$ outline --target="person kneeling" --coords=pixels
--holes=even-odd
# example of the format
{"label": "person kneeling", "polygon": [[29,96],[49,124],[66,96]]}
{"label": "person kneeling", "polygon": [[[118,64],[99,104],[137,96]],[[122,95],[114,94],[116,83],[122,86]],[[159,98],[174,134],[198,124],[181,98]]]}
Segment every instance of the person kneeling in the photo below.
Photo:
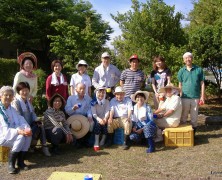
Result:
{"label": "person kneeling", "polygon": [[131,136],[130,134],[130,139],[137,142],[140,141],[144,135],[147,140],[149,147],[146,151],[147,153],[151,153],[155,151],[155,146],[153,138],[155,137],[156,131],[156,125],[153,120],[153,116],[152,111],[149,105],[146,104],[146,101],[148,101],[149,93],[145,91],[137,91],[135,94],[131,95],[132,102],[133,101],[137,103],[134,106],[133,119],[132,117],[133,122],[133,126]]}
{"label": "person kneeling", "polygon": [[59,144],[63,142],[65,142],[68,144],[73,143],[74,138],[73,140],[72,132],[71,132],[64,113],[62,110],[63,109],[65,105],[65,101],[63,97],[62,96],[58,94],[55,94],[50,98],[49,103],[49,108],[45,111],[44,116],[44,126],[46,133],[46,137],[49,142],[51,142],[52,146],[52,153],[56,155],[59,155],[60,153],[59,148]]}

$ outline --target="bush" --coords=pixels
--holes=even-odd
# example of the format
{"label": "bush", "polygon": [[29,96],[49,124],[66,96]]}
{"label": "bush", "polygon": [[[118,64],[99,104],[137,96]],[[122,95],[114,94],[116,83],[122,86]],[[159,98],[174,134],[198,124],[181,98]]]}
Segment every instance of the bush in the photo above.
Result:
{"label": "bush", "polygon": [[47,76],[45,72],[41,69],[37,69],[34,73],[38,76],[38,89],[36,97],[34,98],[33,105],[35,109],[36,114],[40,116],[42,116],[44,111],[47,109],[47,101],[45,97],[45,90],[46,76]]}
{"label": "bush", "polygon": [[205,87],[206,85],[205,89],[206,99],[212,98],[215,97],[219,97],[220,94],[219,89],[218,89],[216,84],[211,82],[207,80],[205,80]]}
{"label": "bush", "polygon": [[7,85],[8,85],[12,86],[13,84],[14,77],[19,68],[17,61],[14,59],[6,59],[0,58],[1,75],[0,78],[0,86]]}

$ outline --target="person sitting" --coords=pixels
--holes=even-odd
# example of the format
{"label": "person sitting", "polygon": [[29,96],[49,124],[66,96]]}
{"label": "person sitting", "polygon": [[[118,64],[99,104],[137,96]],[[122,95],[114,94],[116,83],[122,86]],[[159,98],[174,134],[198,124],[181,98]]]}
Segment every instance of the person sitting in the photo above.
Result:
{"label": "person sitting", "polygon": [[[107,132],[107,123],[109,116],[110,112],[110,106],[109,102],[106,98],[106,88],[104,87],[100,87],[95,90],[95,98],[91,103],[91,109],[93,117],[94,123],[95,123],[94,128],[95,137],[94,150],[97,151],[99,150],[99,146],[103,146],[105,143]],[[99,143],[100,134],[102,134],[102,138],[100,142]]]}
{"label": "person sitting", "polygon": [[63,109],[65,105],[65,101],[63,97],[59,94],[54,94],[50,99],[48,103],[49,108],[45,111],[44,116],[44,126],[46,134],[46,138],[52,145],[52,150],[51,152],[56,155],[59,155],[60,153],[59,148],[59,144],[65,142],[68,144],[73,143],[73,137],[67,122],[66,119]]}
{"label": "person sitting", "polygon": [[174,86],[172,83],[168,85],[167,85],[159,90],[161,91],[159,92],[167,94],[166,95],[166,100],[159,105],[159,108],[153,113],[157,115],[157,119],[154,120],[157,126],[161,129],[163,129],[171,127],[178,127],[180,123],[180,120],[182,111],[182,107],[181,98],[176,94],[179,93],[179,88]]}
{"label": "person sitting", "polygon": [[89,133],[93,131],[94,123],[92,117],[91,109],[91,105],[90,104],[92,99],[87,95],[85,95],[85,90],[86,86],[82,83],[78,83],[76,86],[76,89],[77,95],[73,95],[69,96],[65,108],[66,113],[70,116],[75,115],[82,115],[88,118],[88,120],[90,124],[90,131],[85,137],[78,139],[77,144],[77,146],[81,147],[83,145],[87,146],[89,145],[88,140],[89,139],[91,134]]}
{"label": "person sitting", "polygon": [[21,82],[17,85],[16,90],[18,95],[12,103],[12,106],[15,108],[19,115],[23,116],[24,118],[30,126],[32,130],[32,138],[31,147],[33,150],[36,145],[39,137],[42,145],[42,150],[45,156],[51,156],[51,154],[49,153],[46,141],[45,131],[42,123],[38,119],[34,111],[34,109],[29,99],[30,86],[29,86],[28,82]]}
{"label": "person sitting", "polygon": [[112,145],[113,137],[114,130],[118,128],[124,128],[124,140],[123,149],[125,150],[129,149],[129,136],[131,132],[132,126],[131,116],[132,114],[133,109],[132,102],[130,98],[124,97],[125,96],[125,92],[122,86],[117,86],[114,93],[115,97],[110,101],[111,110],[110,111],[110,117],[108,121],[108,139],[107,144],[108,146]]}
{"label": "person sitting", "polygon": [[10,104],[12,101],[14,97],[14,92],[12,87],[8,86],[3,86],[0,90],[0,99],[1,97],[0,105],[0,144],[1,146],[5,146],[11,148],[9,156],[8,165],[8,173],[12,174],[16,174],[18,171],[15,167],[16,159],[17,161],[17,166],[21,169],[28,169],[28,167],[24,162],[24,157],[30,146],[31,140],[32,132],[29,125],[22,116],[19,115],[16,111]]}
{"label": "person sitting", "polygon": [[152,111],[149,105],[146,104],[146,101],[148,101],[149,93],[145,91],[140,91],[140,90],[135,93],[136,94],[131,95],[131,98],[133,102],[137,102],[136,103],[134,106],[134,111],[132,117],[133,125],[132,132],[130,135],[130,139],[133,141],[137,142],[141,140],[144,136],[146,138],[148,143],[149,147],[146,151],[147,153],[151,153],[155,151],[155,146],[153,138],[155,137],[156,133],[156,125],[153,121],[153,116]]}

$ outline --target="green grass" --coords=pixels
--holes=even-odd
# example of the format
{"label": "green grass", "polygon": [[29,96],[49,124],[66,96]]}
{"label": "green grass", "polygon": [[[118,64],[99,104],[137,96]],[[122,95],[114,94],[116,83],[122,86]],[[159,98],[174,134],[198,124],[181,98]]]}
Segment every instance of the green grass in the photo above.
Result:
{"label": "green grass", "polygon": [[[205,116],[201,115],[198,120],[199,125],[196,135],[194,147],[181,147],[177,148],[169,147],[165,147],[163,143],[156,143],[156,152],[151,154],[146,154],[146,146],[132,146],[129,150],[125,151],[119,146],[114,146],[110,148],[103,149],[98,152],[94,152],[92,148],[77,149],[68,145],[62,145],[63,155],[50,157],[46,157],[39,151],[33,154],[29,153],[27,164],[30,165],[31,170],[26,171],[22,171],[17,175],[8,175],[7,170],[7,163],[3,163],[0,168],[1,180],[9,179],[28,180],[45,180],[55,171],[59,171],[89,173],[101,173],[104,180],[138,180],[161,179],[222,179],[222,152],[221,148],[222,140],[222,127],[218,125],[210,125],[206,126],[204,122]],[[217,101],[212,101],[212,102],[201,107],[200,112],[202,114],[209,115],[220,115],[222,111],[222,105]]]}

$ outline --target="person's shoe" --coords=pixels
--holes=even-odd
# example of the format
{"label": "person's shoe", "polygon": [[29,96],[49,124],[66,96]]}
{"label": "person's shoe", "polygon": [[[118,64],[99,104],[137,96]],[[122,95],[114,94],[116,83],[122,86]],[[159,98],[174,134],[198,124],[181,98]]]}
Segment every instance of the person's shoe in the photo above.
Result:
{"label": "person's shoe", "polygon": [[98,146],[94,146],[94,151],[96,151],[96,152],[100,150],[100,147]]}
{"label": "person's shoe", "polygon": [[147,153],[151,153],[155,151],[155,144],[153,138],[154,137],[149,137],[148,140],[147,138],[149,147],[146,151]]}
{"label": "person's shoe", "polygon": [[163,140],[163,136],[162,135],[160,136],[155,137],[154,142],[162,142]]}
{"label": "person's shoe", "polygon": [[34,147],[30,147],[28,151],[28,152],[33,153],[35,152],[35,148]]}
{"label": "person's shoe", "polygon": [[58,146],[53,146],[51,152],[53,153],[51,154],[57,155],[61,155],[61,151],[60,153]]}
{"label": "person's shoe", "polygon": [[18,152],[10,152],[9,156],[8,165],[8,173],[10,174],[14,174],[18,173],[18,171],[15,167],[15,163],[18,155]]}
{"label": "person's shoe", "polygon": [[155,151],[155,149],[151,148],[147,148],[146,152],[149,153],[151,153]]}
{"label": "person's shoe", "polygon": [[29,168],[24,162],[25,157],[26,153],[25,151],[21,151],[18,153],[18,157],[17,164],[18,168],[24,170],[28,170]]}
{"label": "person's shoe", "polygon": [[124,141],[123,146],[123,150],[128,150],[130,148],[129,145],[129,135],[124,135]]}
{"label": "person's shoe", "polygon": [[105,147],[111,147],[113,143],[113,133],[108,133],[107,136],[107,141],[105,145]]}
{"label": "person's shoe", "polygon": [[51,155],[51,153],[49,151],[48,147],[44,146],[43,145],[42,150],[43,154],[48,157],[52,156]]}

